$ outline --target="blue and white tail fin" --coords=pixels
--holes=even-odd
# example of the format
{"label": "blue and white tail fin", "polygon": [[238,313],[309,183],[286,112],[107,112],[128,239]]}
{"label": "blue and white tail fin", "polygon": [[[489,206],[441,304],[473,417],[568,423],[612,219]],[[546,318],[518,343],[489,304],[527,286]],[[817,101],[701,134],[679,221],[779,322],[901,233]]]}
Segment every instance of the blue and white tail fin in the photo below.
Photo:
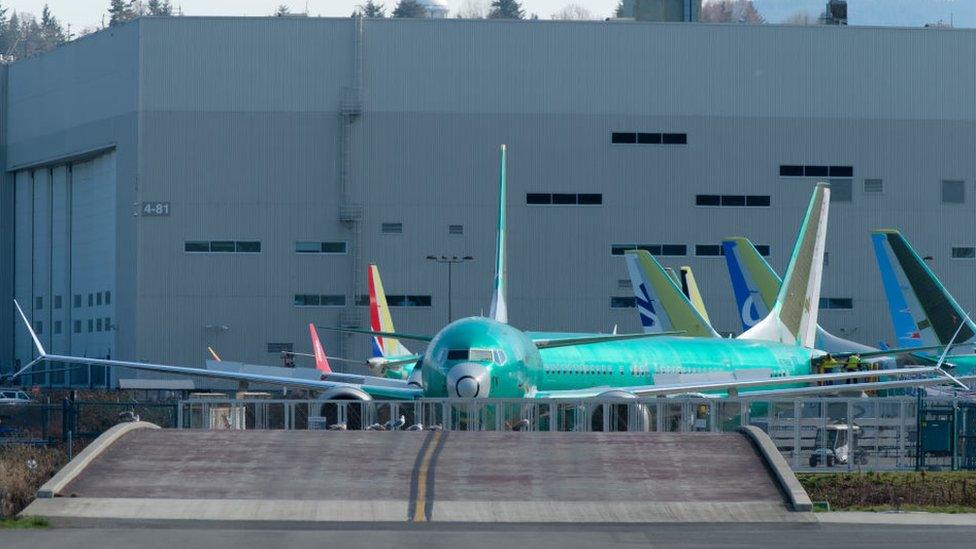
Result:
{"label": "blue and white tail fin", "polygon": [[501,144],[500,151],[499,194],[499,203],[497,225],[496,258],[493,294],[490,312],[490,317],[499,322],[507,324],[508,320],[506,294],[507,281],[506,270],[506,144]]}
{"label": "blue and white tail fin", "polygon": [[976,335],[976,326],[900,232],[886,229],[872,231],[872,243],[881,276],[898,345],[905,348],[935,345],[947,345],[957,331],[955,343],[963,343],[973,340]]}
{"label": "blue and white tail fin", "polygon": [[742,237],[731,237],[722,241],[723,252],[727,265],[739,316],[743,331],[747,330],[766,317],[774,304],[781,285],[781,280],[764,259],[749,239]]}
{"label": "blue and white tail fin", "polygon": [[644,250],[629,250],[624,254],[635,295],[635,303],[645,333],[672,331],[682,331],[685,335],[693,337],[720,337],[688,299],[672,278],[650,253]]}
{"label": "blue and white tail fin", "polygon": [[818,183],[815,188],[797,238],[786,273],[775,303],[769,314],[754,326],[741,335],[740,339],[766,340],[811,348],[815,347],[825,244],[829,207],[830,187],[825,183]]}

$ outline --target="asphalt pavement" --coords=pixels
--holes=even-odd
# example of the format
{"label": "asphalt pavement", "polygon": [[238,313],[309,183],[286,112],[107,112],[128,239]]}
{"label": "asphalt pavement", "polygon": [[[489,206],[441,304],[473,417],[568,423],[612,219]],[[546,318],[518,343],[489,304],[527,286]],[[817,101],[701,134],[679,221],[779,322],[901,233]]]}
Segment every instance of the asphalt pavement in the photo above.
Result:
{"label": "asphalt pavement", "polygon": [[170,523],[145,523],[140,527],[124,524],[64,526],[32,530],[0,530],[0,547],[7,549],[33,549],[75,547],[98,549],[195,549],[242,549],[350,547],[394,547],[398,549],[427,549],[463,547],[467,549],[529,547],[536,549],[586,547],[668,547],[779,548],[788,546],[792,549],[832,547],[887,548],[930,546],[942,548],[973,548],[976,526],[869,525],[806,523],[701,524],[697,523],[639,525],[627,524],[572,525],[494,524],[336,524],[329,528],[308,524],[272,524],[258,528],[245,524],[214,523],[205,526],[198,522],[175,521]]}

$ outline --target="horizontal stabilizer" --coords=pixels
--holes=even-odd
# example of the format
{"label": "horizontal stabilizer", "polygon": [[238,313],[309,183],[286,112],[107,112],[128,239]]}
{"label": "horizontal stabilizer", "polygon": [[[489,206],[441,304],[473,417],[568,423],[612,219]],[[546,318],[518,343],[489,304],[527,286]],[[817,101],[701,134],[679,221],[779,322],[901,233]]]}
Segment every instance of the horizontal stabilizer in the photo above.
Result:
{"label": "horizontal stabilizer", "polygon": [[353,328],[343,328],[322,326],[318,326],[319,329],[330,331],[346,333],[353,333],[364,334],[373,336],[388,337],[426,342],[430,342],[433,338],[433,336],[411,334],[407,334],[398,332],[389,332],[369,330]]}

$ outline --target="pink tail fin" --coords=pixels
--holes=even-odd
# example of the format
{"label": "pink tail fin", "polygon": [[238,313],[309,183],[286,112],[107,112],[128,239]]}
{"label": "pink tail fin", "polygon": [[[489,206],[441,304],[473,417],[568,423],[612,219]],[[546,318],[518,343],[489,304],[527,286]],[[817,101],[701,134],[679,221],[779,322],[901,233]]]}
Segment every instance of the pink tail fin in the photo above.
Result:
{"label": "pink tail fin", "polygon": [[316,330],[314,324],[310,323],[309,327],[315,361],[315,368],[323,373],[332,373],[332,371],[322,345],[320,341]]}

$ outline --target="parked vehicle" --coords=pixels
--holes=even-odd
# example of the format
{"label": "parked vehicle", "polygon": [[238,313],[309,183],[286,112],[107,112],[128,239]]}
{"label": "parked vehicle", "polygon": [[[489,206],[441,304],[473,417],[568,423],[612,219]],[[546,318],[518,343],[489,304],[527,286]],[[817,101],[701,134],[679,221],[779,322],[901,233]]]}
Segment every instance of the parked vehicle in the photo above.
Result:
{"label": "parked vehicle", "polygon": [[5,404],[26,404],[33,401],[25,391],[9,389],[11,390],[0,390],[0,405]]}

